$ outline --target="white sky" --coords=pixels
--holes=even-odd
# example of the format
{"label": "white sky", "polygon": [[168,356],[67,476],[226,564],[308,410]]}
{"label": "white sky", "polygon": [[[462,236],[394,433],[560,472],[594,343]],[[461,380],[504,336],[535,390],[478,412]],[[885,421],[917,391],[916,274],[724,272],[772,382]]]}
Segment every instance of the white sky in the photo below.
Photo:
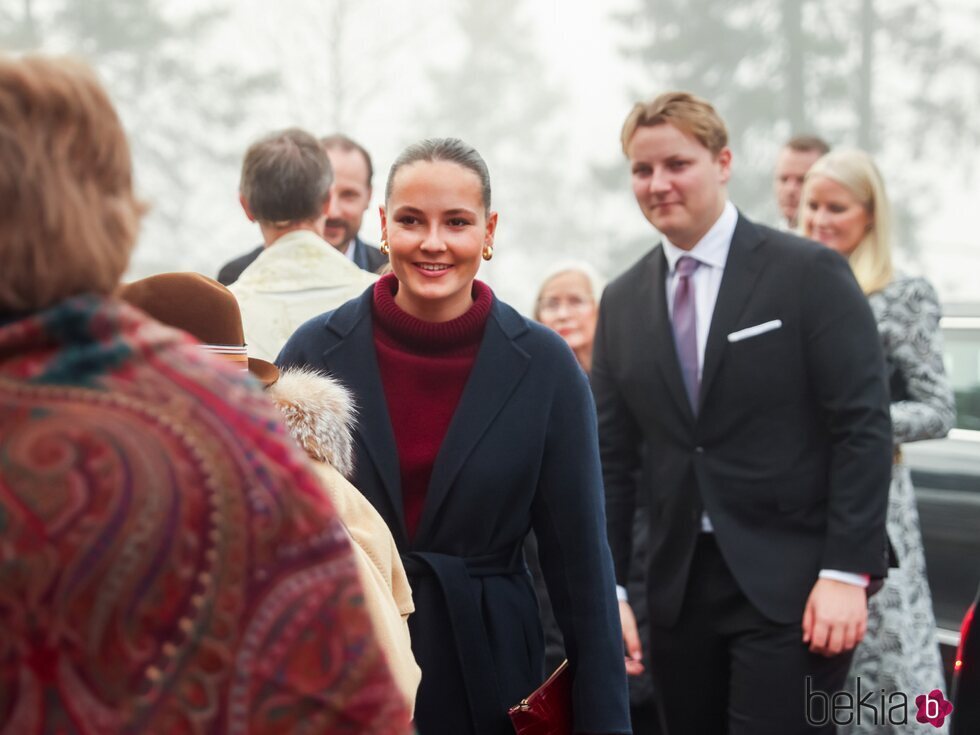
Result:
{"label": "white sky", "polygon": [[[362,0],[348,7],[349,30],[341,42],[341,57],[354,68],[351,95],[360,95],[361,102],[347,132],[365,144],[375,158],[375,200],[380,195],[389,163],[405,144],[425,135],[412,116],[431,92],[424,79],[427,68],[453,60],[460,46],[449,17],[455,4],[450,0]],[[619,156],[618,131],[629,106],[628,87],[639,80],[624,71],[617,47],[619,39],[608,14],[627,0],[614,0],[614,4],[574,0],[528,0],[524,6],[530,25],[514,29],[515,34],[530,34],[545,62],[545,70],[529,70],[529,74],[546,73],[563,92],[568,103],[564,127],[570,176],[584,177],[588,164],[613,162]],[[324,38],[331,2],[311,0],[238,0],[210,46],[196,50],[203,60],[220,57],[247,71],[276,67],[287,80],[268,106],[252,115],[241,132],[240,148],[269,130],[297,124],[319,135],[333,128],[327,103],[317,91],[330,83],[330,50]],[[970,183],[949,180],[940,168],[930,172],[927,164],[914,172],[942,204],[924,226],[920,261],[909,266],[934,280],[944,299],[980,299],[980,249],[969,218],[980,203],[980,169]],[[203,183],[193,212],[209,235],[207,251],[191,250],[169,266],[215,271],[223,261],[249,249],[260,240],[256,228],[247,222],[237,205],[237,170],[229,170],[224,176]],[[602,213],[616,224],[607,237],[632,237],[652,232],[631,204],[624,165],[622,211]],[[174,246],[150,227],[134,262],[134,275],[161,266],[160,251]],[[910,174],[902,160],[880,160],[886,179],[895,181]],[[362,231],[369,241],[378,239],[376,208],[371,206]],[[953,26],[964,0],[942,0]],[[192,8],[199,5],[191,0],[168,0],[169,7]],[[524,273],[514,285],[526,291],[535,275]],[[980,162],[976,149],[957,154]],[[589,244],[572,244],[570,256]]]}

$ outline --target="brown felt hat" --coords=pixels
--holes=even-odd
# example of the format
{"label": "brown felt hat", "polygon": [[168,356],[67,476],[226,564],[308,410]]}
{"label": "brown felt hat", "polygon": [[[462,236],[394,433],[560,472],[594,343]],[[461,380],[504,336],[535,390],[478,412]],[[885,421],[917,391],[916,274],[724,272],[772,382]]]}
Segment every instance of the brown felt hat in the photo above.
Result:
{"label": "brown felt hat", "polygon": [[239,306],[232,292],[216,281],[200,274],[187,272],[179,272],[155,275],[121,286],[117,292],[118,297],[165,324],[187,332],[199,340],[210,351],[236,361],[247,362],[247,369],[267,387],[278,380],[278,368],[273,364],[256,358],[246,357],[243,325]]}

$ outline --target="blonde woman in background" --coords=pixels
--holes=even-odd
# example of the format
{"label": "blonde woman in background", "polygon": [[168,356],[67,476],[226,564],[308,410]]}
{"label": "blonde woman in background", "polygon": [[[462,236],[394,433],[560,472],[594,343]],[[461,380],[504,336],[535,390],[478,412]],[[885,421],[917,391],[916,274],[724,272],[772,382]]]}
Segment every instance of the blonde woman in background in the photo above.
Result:
{"label": "blonde woman in background", "polygon": [[[867,633],[857,649],[850,674],[850,692],[860,676],[862,691],[904,692],[910,697],[944,687],[932,602],[927,581],[921,533],[909,469],[902,463],[900,447],[905,442],[945,437],[955,420],[954,398],[944,370],[939,322],[941,314],[936,291],[925,279],[897,272],[892,265],[890,208],[881,176],[869,155],[859,150],[841,150],[824,155],[806,174],[800,212],[801,233],[845,255],[875,314],[889,372],[895,456],[886,527],[898,559],[898,569],[892,568],[881,591],[870,599]],[[890,733],[889,725],[864,724],[840,732]]]}

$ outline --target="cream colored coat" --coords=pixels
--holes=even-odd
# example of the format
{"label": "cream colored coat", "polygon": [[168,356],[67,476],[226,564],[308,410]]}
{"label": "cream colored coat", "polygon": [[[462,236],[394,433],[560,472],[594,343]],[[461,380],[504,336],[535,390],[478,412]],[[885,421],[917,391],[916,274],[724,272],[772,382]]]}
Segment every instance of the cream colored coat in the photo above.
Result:
{"label": "cream colored coat", "polygon": [[329,496],[353,542],[366,604],[376,631],[380,647],[385,652],[396,683],[413,710],[421,673],[412,652],[407,619],[414,609],[410,586],[393,538],[385,522],[366,498],[343,476],[352,470],[352,452],[350,428],[354,419],[353,402],[346,390],[332,379],[314,372],[293,369],[282,371],[278,381],[267,389],[267,393],[278,405],[293,436],[314,460],[325,491]]}
{"label": "cream colored coat", "polygon": [[296,329],[310,318],[331,310],[360,294],[379,277],[364,271],[311,230],[294,230],[282,236],[266,248],[242,273],[238,280],[229,287],[240,305],[246,341],[251,356],[270,361],[274,360],[281,348]]}

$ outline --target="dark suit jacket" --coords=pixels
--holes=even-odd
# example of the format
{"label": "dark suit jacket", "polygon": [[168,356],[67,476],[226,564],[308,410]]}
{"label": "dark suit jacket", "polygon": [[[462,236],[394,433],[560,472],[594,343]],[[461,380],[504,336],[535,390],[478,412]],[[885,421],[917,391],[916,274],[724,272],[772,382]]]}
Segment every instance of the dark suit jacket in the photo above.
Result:
{"label": "dark suit jacket", "polygon": [[354,249],[353,262],[362,269],[370,272],[377,273],[382,266],[388,262],[388,257],[382,253],[378,248],[367,244],[356,236],[351,245]]}
{"label": "dark suit jacket", "polygon": [[[365,243],[356,236],[351,245],[354,249],[353,262],[363,270],[376,273],[389,259],[377,248]],[[241,274],[259,255],[265,247],[261,245],[255,249],[228,262],[218,271],[217,280],[227,287],[237,281]]]}
{"label": "dark suit jacket", "polygon": [[[742,591],[763,614],[777,622],[801,621],[804,604],[821,568],[883,576],[886,569],[885,515],[892,460],[891,430],[884,363],[874,317],[845,260],[824,246],[755,224],[739,215],[708,336],[697,416],[686,398],[668,314],[665,292],[667,262],[660,245],[604,290],[593,358],[592,383],[598,411],[610,541],[620,585],[627,580],[636,468],[642,464],[641,492],[650,493],[649,603],[653,623],[669,627],[678,616],[703,509],[709,514],[722,553]],[[778,319],[783,327],[740,341],[728,342],[730,332]],[[641,444],[648,449],[641,463]]]}
{"label": "dark suit jacket", "polygon": [[261,253],[264,249],[265,245],[260,245],[248,253],[237,257],[222,266],[217,275],[216,280],[227,287],[237,281],[241,274]]}
{"label": "dark suit jacket", "polygon": [[353,482],[388,522],[409,574],[417,612],[409,619],[413,649],[423,672],[415,716],[421,733],[490,734],[514,733],[505,712],[543,681],[543,643],[534,590],[520,549],[532,526],[539,540],[540,558],[576,680],[575,718],[581,732],[618,733],[629,732],[627,693],[612,564],[606,539],[594,408],[586,377],[559,336],[495,299],[474,366],[436,460],[417,533],[408,539],[403,514],[398,457],[376,359],[371,318],[372,288],[361,297],[304,324],[289,340],[276,361],[280,366],[305,365],[327,371],[353,390],[358,406]]}

